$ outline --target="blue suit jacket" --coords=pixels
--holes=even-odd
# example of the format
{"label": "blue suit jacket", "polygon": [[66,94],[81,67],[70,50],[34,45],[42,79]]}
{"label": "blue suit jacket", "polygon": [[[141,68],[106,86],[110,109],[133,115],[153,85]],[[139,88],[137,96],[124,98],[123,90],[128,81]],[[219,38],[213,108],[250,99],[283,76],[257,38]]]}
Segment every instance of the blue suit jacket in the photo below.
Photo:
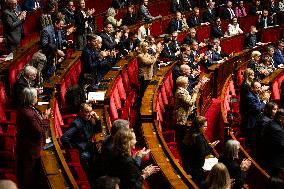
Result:
{"label": "blue suit jacket", "polygon": [[85,74],[89,74],[93,77],[94,81],[92,81],[96,84],[99,83],[105,74],[110,70],[112,66],[113,60],[108,58],[100,59],[99,56],[99,52],[97,51],[93,48],[88,45],[83,49],[81,56],[81,60],[82,64],[81,63],[82,69],[82,73]]}
{"label": "blue suit jacket", "polygon": [[247,107],[247,119],[244,125],[245,128],[254,128],[256,121],[256,120],[258,116],[262,111],[264,109],[265,105],[257,96],[256,94],[250,91],[247,95],[246,97]]}
{"label": "blue suit jacket", "polygon": [[53,26],[52,25],[48,25],[50,26],[45,27],[42,32],[41,35],[41,44],[42,48],[46,50],[46,49],[51,48],[55,50],[60,49],[62,49],[66,42],[65,37],[62,30],[55,31]]}
{"label": "blue suit jacket", "polygon": [[[31,11],[33,11],[35,7],[35,0],[25,0],[22,4],[22,10]],[[42,4],[41,0],[38,0],[39,6],[41,8],[42,8]]]}
{"label": "blue suit jacket", "polygon": [[277,67],[281,64],[284,64],[284,52],[281,52],[280,49],[276,48],[278,49],[275,49],[275,52],[273,56],[274,62],[274,66]]}

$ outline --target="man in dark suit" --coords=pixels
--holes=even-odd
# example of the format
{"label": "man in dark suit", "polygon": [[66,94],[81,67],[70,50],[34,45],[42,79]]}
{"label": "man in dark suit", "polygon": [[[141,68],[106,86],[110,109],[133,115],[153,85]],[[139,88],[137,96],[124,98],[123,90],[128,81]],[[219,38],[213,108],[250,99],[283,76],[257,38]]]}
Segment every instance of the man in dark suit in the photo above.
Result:
{"label": "man in dark suit", "polygon": [[215,11],[214,8],[214,2],[210,1],[209,1],[207,10],[203,13],[203,20],[204,22],[208,22],[212,24],[214,24],[216,17]]}
{"label": "man in dark suit", "polygon": [[255,26],[251,26],[250,31],[250,32],[246,34],[245,43],[245,48],[252,48],[256,46],[257,45],[257,41],[256,34],[258,31],[257,31]]}
{"label": "man in dark suit", "polygon": [[219,38],[224,37],[224,34],[221,27],[221,19],[218,17],[217,17],[215,22],[216,23],[211,25],[211,29],[210,33],[211,31],[211,36],[214,40],[214,38]]}
{"label": "man in dark suit", "polygon": [[70,0],[68,3],[67,7],[64,7],[61,12],[65,15],[65,24],[69,25],[70,24],[75,24],[75,19],[74,14],[75,8],[73,0]]}
{"label": "man in dark suit", "polygon": [[13,87],[12,92],[12,103],[14,107],[19,107],[21,101],[22,93],[23,89],[27,87],[33,87],[35,84],[34,80],[36,79],[37,73],[37,69],[32,66],[27,66],[24,68],[23,75],[18,78]]}
{"label": "man in dark suit", "polygon": [[22,10],[29,11],[33,11],[39,9],[43,8],[42,7],[42,3],[41,0],[25,0],[22,4]]}
{"label": "man in dark suit", "polygon": [[104,32],[100,34],[100,35],[102,39],[102,49],[111,50],[115,49],[115,48],[117,44],[117,41],[116,43],[114,35],[112,31],[113,31],[113,27],[111,23],[107,22],[104,25]]}
{"label": "man in dark suit", "polygon": [[227,4],[227,8],[224,10],[223,15],[223,16],[225,20],[229,20],[229,21],[236,16],[235,15],[233,8],[232,10],[232,1],[228,1]]}
{"label": "man in dark suit", "polygon": [[284,64],[284,41],[282,40],[281,40],[277,42],[277,48],[275,50],[274,55],[273,53],[274,65],[275,67],[279,67],[279,65]]}
{"label": "man in dark suit", "polygon": [[255,3],[255,5],[251,7],[250,12],[251,15],[255,15],[258,14],[256,15],[262,14],[263,8],[261,4],[261,1],[260,0],[256,0]]}
{"label": "man in dark suit", "polygon": [[194,13],[189,17],[187,19],[187,23],[189,27],[191,27],[200,26],[202,23],[202,19],[200,17],[200,11],[198,7],[195,7],[194,9]]}
{"label": "man in dark suit", "polygon": [[74,34],[75,42],[75,46],[76,50],[81,50],[85,47],[86,43],[86,38],[87,34],[92,33],[94,32],[93,23],[92,24],[93,19],[92,15],[94,14],[95,10],[96,9],[92,9],[85,11],[85,2],[84,0],[80,0],[79,2],[79,6],[76,9],[74,13],[75,23],[76,30]]}
{"label": "man in dark suit", "polygon": [[181,0],[183,8],[183,11],[189,11],[195,8],[196,6],[195,1],[191,0]]}
{"label": "man in dark suit", "polygon": [[93,79],[92,85],[91,88],[100,82],[103,77],[111,68],[113,63],[114,63],[113,59],[109,57],[109,55],[114,56],[113,52],[109,53],[111,52],[105,50],[101,51],[102,42],[102,38],[99,36],[91,34],[90,33],[87,37],[87,44],[85,48],[83,50],[81,56],[81,63],[82,61],[81,68],[81,73],[86,75],[86,77],[89,77]]}
{"label": "man in dark suit", "polygon": [[92,177],[94,158],[96,152],[94,144],[92,141],[92,139],[97,131],[98,132],[101,128],[101,127],[98,115],[92,110],[92,106],[88,104],[84,103],[80,106],[79,116],[75,119],[73,121],[70,125],[69,129],[62,135],[61,140],[62,144],[64,148],[75,148],[79,150],[80,156],[80,160],[81,164],[89,179],[89,181],[93,179]]}
{"label": "man in dark suit", "polygon": [[207,57],[206,61],[204,61],[204,65],[208,68],[210,66],[214,64],[216,64],[224,62],[224,59],[222,59],[221,55],[216,52],[213,45],[211,44],[208,45],[208,49],[205,53],[205,54]]}
{"label": "man in dark suit", "polygon": [[119,9],[124,7],[128,4],[128,0],[113,0],[111,6],[112,7],[116,9]]}
{"label": "man in dark suit", "polygon": [[249,145],[251,141],[251,137],[253,133],[253,130],[255,126],[256,120],[259,115],[263,110],[265,106],[265,103],[260,99],[259,94],[261,90],[261,85],[259,82],[255,81],[253,82],[252,82],[250,91],[248,92],[246,97],[247,107],[247,113],[246,120],[243,120],[243,124],[242,126],[243,132],[247,140],[247,142]]}
{"label": "man in dark suit", "polygon": [[160,58],[168,59],[170,60],[174,60],[176,59],[178,54],[174,53],[174,52],[171,45],[171,40],[168,36],[164,38],[164,47],[162,51],[161,50]]}
{"label": "man in dark suit", "polygon": [[127,11],[127,13],[123,16],[122,21],[122,25],[130,26],[131,25],[135,24],[137,21],[137,16],[135,12],[134,11],[135,8],[134,5],[129,5]]}
{"label": "man in dark suit", "polygon": [[268,10],[263,10],[263,12],[262,16],[260,16],[257,22],[257,27],[261,29],[266,28],[270,26],[272,26],[276,24],[274,20],[274,17],[273,16],[269,16]]}
{"label": "man in dark suit", "polygon": [[20,44],[21,38],[22,40],[23,31],[23,27],[22,25],[25,20],[26,16],[26,11],[24,11],[20,12],[17,8],[17,0],[8,0],[7,3],[7,9],[5,9],[2,16],[3,28],[4,32],[3,34],[6,40],[6,46],[8,53],[13,52]]}
{"label": "man in dark suit", "polygon": [[266,126],[264,132],[262,141],[264,141],[262,146],[263,150],[266,153],[260,158],[264,159],[265,163],[265,168],[270,172],[268,173],[272,176],[278,176],[278,175],[283,173],[284,163],[284,131],[283,127],[284,123],[284,113],[283,109],[279,109],[276,113],[274,120],[269,124]]}
{"label": "man in dark suit", "polygon": [[173,13],[182,12],[183,12],[183,8],[181,0],[172,0],[172,2],[171,9]]}
{"label": "man in dark suit", "polygon": [[49,48],[51,48],[58,52],[58,53],[62,53],[58,51],[62,51],[64,46],[68,45],[67,44],[66,38],[64,33],[63,30],[64,23],[63,16],[62,14],[58,14],[58,15],[54,23],[54,25],[50,25],[44,28],[42,31],[40,40],[41,44],[41,48],[45,51]]}
{"label": "man in dark suit", "polygon": [[175,31],[182,31],[182,16],[180,12],[176,12],[176,17],[170,21],[168,26],[167,33],[170,34]]}

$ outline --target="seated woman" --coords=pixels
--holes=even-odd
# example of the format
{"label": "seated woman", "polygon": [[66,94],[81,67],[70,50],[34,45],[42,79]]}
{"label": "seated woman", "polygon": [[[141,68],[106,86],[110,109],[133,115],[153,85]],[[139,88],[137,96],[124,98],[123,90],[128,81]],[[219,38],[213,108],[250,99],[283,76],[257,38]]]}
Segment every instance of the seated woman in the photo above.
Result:
{"label": "seated woman", "polygon": [[120,180],[120,188],[125,189],[141,189],[143,185],[144,179],[155,173],[159,171],[159,167],[157,166],[150,165],[145,168],[141,171],[140,167],[141,159],[144,156],[149,153],[149,150],[144,150],[137,155],[135,159],[132,157],[131,150],[135,147],[136,141],[137,143],[135,133],[130,129],[126,128],[122,128],[118,130],[114,137],[113,144],[113,153],[111,159],[109,163],[110,165],[107,172],[109,176],[118,177]]}
{"label": "seated woman", "polygon": [[254,72],[256,78],[257,78],[258,80],[261,75],[262,74],[266,72],[266,70],[260,69],[259,69],[260,67],[259,62],[260,64],[261,54],[259,51],[253,51],[251,54],[251,59],[248,64],[247,68],[251,68]]}
{"label": "seated woman", "polygon": [[116,13],[114,8],[110,7],[107,11],[106,16],[106,22],[108,22],[112,24],[113,28],[113,33],[120,25],[121,27],[122,21],[122,20],[121,18],[118,22],[115,18]]}
{"label": "seated woman", "polygon": [[205,127],[207,127],[207,121],[205,117],[201,116],[197,116],[193,122],[193,123],[183,140],[183,144],[181,153],[183,165],[184,170],[189,174],[190,174],[197,185],[201,185],[199,184],[206,179],[205,178],[204,172],[202,168],[205,162],[205,157],[211,154],[212,151],[212,147],[215,147],[219,142],[220,141],[216,141],[210,144],[206,140],[204,135]]}
{"label": "seated woman", "polygon": [[244,1],[242,0],[239,2],[239,7],[238,5],[235,9],[235,13],[236,17],[239,17],[237,18],[242,17],[243,17],[247,16],[247,12],[245,7],[244,6]]}
{"label": "seated woman", "polygon": [[201,187],[201,189],[230,189],[231,187],[231,183],[230,176],[228,170],[224,164],[222,163],[218,163],[214,165],[206,179],[202,184]]}
{"label": "seated woman", "polygon": [[231,22],[228,26],[228,31],[226,32],[228,36],[232,36],[240,34],[244,33],[243,32],[240,27],[238,23],[238,21],[237,17],[234,17]]}
{"label": "seated woman", "polygon": [[263,58],[261,63],[257,65],[257,69],[260,74],[259,75],[259,79],[263,79],[272,73],[275,69],[274,70],[271,60],[272,62],[272,58],[270,56],[266,55]]}
{"label": "seated woman", "polygon": [[233,186],[233,189],[242,189],[245,182],[246,176],[246,171],[248,171],[250,167],[251,163],[252,162],[248,159],[244,159],[241,163],[241,164],[238,163],[239,155],[238,157],[240,147],[240,143],[236,140],[228,140],[225,145],[225,147],[223,151],[223,153],[220,157],[219,162],[223,163],[227,168],[229,172],[232,179],[235,179],[235,182]]}

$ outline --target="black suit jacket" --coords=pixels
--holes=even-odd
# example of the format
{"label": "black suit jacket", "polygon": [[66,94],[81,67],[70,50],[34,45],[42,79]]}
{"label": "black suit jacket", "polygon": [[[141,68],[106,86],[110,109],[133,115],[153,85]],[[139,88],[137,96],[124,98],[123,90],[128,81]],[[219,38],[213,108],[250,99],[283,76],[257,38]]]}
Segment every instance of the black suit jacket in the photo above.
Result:
{"label": "black suit jacket", "polygon": [[133,158],[129,156],[113,155],[109,163],[110,166],[109,166],[107,171],[108,175],[112,176],[117,177],[120,179],[120,188],[127,189],[141,189],[143,185],[144,180],[142,176],[142,173],[139,166],[141,166]]}
{"label": "black suit jacket", "polygon": [[[265,19],[263,16],[260,20],[259,18],[257,22],[257,27],[262,29],[263,28],[265,27]],[[267,27],[272,26],[276,23],[274,23],[274,20],[273,20],[269,17],[265,18],[267,19],[266,23],[267,21]]]}
{"label": "black suit jacket", "polygon": [[23,77],[25,76],[21,76],[15,83],[13,88],[12,97],[14,107],[18,107],[21,103],[21,98],[23,89],[27,87],[32,87],[31,84],[29,86],[28,80]]}
{"label": "black suit jacket", "polygon": [[265,152],[267,156],[264,157],[266,165],[270,168],[274,168],[283,169],[284,167],[284,132],[283,128],[276,122],[274,121],[266,127],[264,131],[263,141],[265,141],[265,143],[263,147]]}
{"label": "black suit jacket", "polygon": [[178,20],[174,19],[170,21],[168,27],[167,31],[170,35],[173,31],[178,31],[176,30],[182,31],[182,20]]}
{"label": "black suit jacket", "polygon": [[255,34],[247,33],[246,35],[245,44],[245,48],[252,48],[256,46],[257,40],[257,39]]}
{"label": "black suit jacket", "polygon": [[183,10],[183,8],[181,0],[180,0],[178,4],[177,0],[173,0],[171,7],[172,12],[174,13],[178,12],[182,12]]}
{"label": "black suit jacket", "polygon": [[191,9],[192,9],[196,7],[195,1],[191,0],[181,0],[183,8],[183,11],[189,11],[191,7]]}
{"label": "black suit jacket", "polygon": [[253,15],[255,15],[257,11],[263,11],[263,8],[261,6],[255,7],[257,6],[252,6],[250,10],[250,14]]}
{"label": "black suit jacket", "polygon": [[93,150],[92,143],[92,138],[94,135],[98,130],[99,129],[97,125],[93,125],[90,121],[87,121],[78,116],[70,125],[69,129],[62,135],[61,139],[62,145],[66,148],[75,148],[79,150],[80,152],[89,151],[91,152],[92,148]]}
{"label": "black suit jacket", "polygon": [[[231,15],[231,13],[228,8],[226,8],[223,13],[223,16],[225,20],[230,20],[234,17]],[[232,8],[233,14],[234,12],[234,11]],[[235,15],[236,14],[234,14],[234,15]]]}
{"label": "black suit jacket", "polygon": [[216,15],[214,10],[211,10],[211,14],[208,9],[203,13],[203,20],[204,22],[208,22],[212,24],[216,23],[215,22]]}
{"label": "black suit jacket", "polygon": [[115,39],[113,33],[111,34],[101,33],[100,35],[102,39],[102,47],[101,49],[105,50],[103,49],[111,50],[115,48],[117,44],[115,41]]}
{"label": "black suit jacket", "polygon": [[211,32],[210,30],[211,34],[211,37],[214,38],[220,38],[224,36],[224,34],[222,30],[221,26],[217,26],[215,25],[211,27]]}
{"label": "black suit jacket", "polygon": [[131,16],[129,13],[126,13],[123,17],[122,21],[122,25],[126,25],[129,26],[135,24],[137,21],[137,16],[134,12]]}
{"label": "black suit jacket", "polygon": [[92,22],[93,18],[92,17],[84,18],[84,16],[80,9],[76,9],[74,13],[75,23],[76,29],[75,34],[79,35],[83,35],[86,34],[85,22],[88,21],[89,26],[92,27]]}
{"label": "black suit jacket", "polygon": [[187,21],[188,26],[191,27],[200,26],[202,22],[202,21],[200,17],[192,16],[188,18]]}

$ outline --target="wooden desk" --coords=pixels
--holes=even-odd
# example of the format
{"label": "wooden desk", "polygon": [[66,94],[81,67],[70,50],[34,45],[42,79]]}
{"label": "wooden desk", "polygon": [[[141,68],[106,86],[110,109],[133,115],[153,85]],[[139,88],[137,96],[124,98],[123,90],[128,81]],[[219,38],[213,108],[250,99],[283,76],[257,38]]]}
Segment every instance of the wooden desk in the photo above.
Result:
{"label": "wooden desk", "polygon": [[266,77],[262,80],[261,79],[261,84],[268,85],[270,86],[275,79],[280,75],[284,73],[284,69],[283,68],[280,68],[276,69],[273,73]]}

